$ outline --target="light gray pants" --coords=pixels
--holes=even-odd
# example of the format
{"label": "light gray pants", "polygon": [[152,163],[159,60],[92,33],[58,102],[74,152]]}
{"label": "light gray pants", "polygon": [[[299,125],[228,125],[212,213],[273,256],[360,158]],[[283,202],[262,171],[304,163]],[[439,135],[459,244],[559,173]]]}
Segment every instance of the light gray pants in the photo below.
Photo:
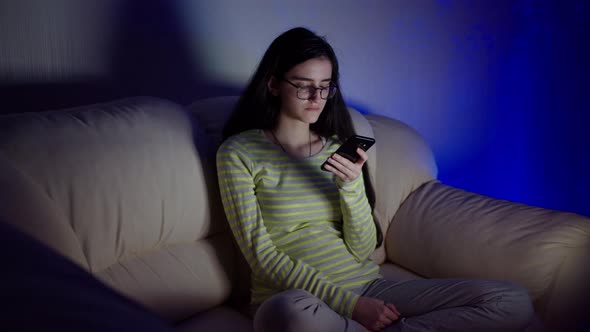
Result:
{"label": "light gray pants", "polygon": [[[533,308],[527,291],[513,283],[496,281],[452,279],[426,279],[403,281],[394,281],[379,279],[365,287],[361,295],[383,300],[384,302],[394,304],[400,313],[402,318],[383,330],[388,332],[401,331],[475,331],[479,332],[490,331],[523,331],[533,316]],[[345,318],[334,311],[321,300],[304,290],[296,289],[279,293],[261,304],[254,317],[255,332],[288,332],[293,331],[320,332],[352,332],[367,330],[354,320]]]}

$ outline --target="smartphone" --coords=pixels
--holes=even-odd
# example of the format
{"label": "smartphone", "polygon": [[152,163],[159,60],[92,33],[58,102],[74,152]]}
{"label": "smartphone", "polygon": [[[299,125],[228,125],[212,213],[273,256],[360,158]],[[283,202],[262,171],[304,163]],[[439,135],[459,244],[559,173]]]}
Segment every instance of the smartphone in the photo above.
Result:
{"label": "smartphone", "polygon": [[[346,140],[335,152],[340,155],[354,163],[360,158],[360,157],[356,151],[357,147],[361,148],[363,151],[367,151],[375,142],[374,138],[357,135],[353,135]],[[326,171],[325,166],[327,165],[327,161],[322,164],[321,169]]]}

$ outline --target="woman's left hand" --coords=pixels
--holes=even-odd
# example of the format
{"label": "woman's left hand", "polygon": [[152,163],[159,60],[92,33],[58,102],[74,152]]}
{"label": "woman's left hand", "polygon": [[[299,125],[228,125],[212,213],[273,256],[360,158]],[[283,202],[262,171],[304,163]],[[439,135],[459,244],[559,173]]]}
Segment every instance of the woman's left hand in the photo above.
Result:
{"label": "woman's left hand", "polygon": [[356,151],[360,158],[354,163],[338,154],[334,153],[328,160],[328,164],[325,166],[326,170],[327,170],[333,173],[344,182],[349,182],[355,180],[362,172],[362,167],[368,158],[366,152],[358,147]]}

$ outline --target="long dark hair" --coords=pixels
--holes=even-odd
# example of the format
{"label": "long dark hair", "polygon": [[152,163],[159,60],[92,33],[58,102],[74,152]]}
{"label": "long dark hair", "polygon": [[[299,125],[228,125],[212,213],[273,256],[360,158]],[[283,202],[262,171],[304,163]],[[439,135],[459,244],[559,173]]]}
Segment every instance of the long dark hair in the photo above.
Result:
{"label": "long dark hair", "polygon": [[[275,39],[268,48],[223,130],[223,141],[231,136],[250,129],[259,129],[270,130],[274,128],[277,122],[280,109],[280,99],[270,93],[266,83],[272,78],[282,79],[285,74],[295,66],[308,60],[323,57],[329,59],[332,65],[331,83],[339,87],[339,71],[338,62],[334,51],[327,41],[306,28],[298,27],[284,32]],[[333,98],[328,99],[320,116],[316,122],[310,125],[310,130],[319,135],[325,137],[336,135],[342,142],[355,133],[351,117],[347,109],[341,92],[338,88]],[[367,197],[372,210],[374,210],[375,200],[375,192],[369,176],[367,163],[363,167],[363,177]],[[374,216],[375,223],[377,230],[377,248],[383,241],[383,234],[380,226]]]}

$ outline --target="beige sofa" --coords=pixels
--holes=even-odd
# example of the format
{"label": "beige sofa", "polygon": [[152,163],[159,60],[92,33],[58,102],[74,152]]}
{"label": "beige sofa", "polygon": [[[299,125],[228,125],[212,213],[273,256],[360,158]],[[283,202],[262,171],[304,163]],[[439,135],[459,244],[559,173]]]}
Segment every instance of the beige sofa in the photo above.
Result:
{"label": "beige sofa", "polygon": [[[0,116],[0,216],[62,253],[114,288],[143,304],[184,331],[252,331],[251,321],[238,310],[247,296],[247,270],[234,246],[224,217],[217,190],[214,157],[222,126],[237,98],[233,97],[216,98],[199,101],[185,108],[168,101],[147,97],[138,97],[73,109]],[[416,132],[399,121],[375,115],[363,115],[351,109],[357,132],[377,138],[377,144],[369,153],[369,163],[377,194],[376,214],[385,232],[385,245],[374,253],[373,258],[381,264],[384,275],[399,278],[417,278],[462,277],[513,280],[527,287],[535,304],[538,321],[531,326],[530,331],[564,322],[589,280],[590,219],[574,214],[547,210],[485,197],[448,186],[436,181],[437,167],[430,148]]]}

